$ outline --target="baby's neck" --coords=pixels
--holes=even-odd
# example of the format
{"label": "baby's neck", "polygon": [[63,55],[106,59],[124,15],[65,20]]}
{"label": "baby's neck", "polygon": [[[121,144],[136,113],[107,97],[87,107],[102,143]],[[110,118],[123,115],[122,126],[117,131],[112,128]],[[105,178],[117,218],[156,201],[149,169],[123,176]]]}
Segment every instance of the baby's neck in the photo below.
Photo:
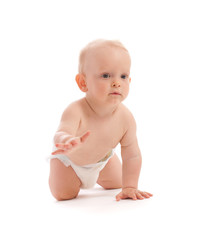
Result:
{"label": "baby's neck", "polygon": [[102,118],[111,116],[117,109],[119,105],[107,106],[109,105],[102,105],[102,106],[98,103],[96,103],[91,100],[88,99],[90,98],[85,97],[85,101],[89,108],[93,113],[95,115],[98,117]]}

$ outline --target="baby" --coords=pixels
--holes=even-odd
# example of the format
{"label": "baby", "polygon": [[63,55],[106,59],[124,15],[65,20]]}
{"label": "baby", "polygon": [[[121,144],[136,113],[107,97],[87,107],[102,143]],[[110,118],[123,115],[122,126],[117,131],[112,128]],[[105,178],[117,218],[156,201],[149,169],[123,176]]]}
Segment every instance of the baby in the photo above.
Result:
{"label": "baby", "polygon": [[[142,159],[136,136],[136,124],[133,115],[122,103],[129,93],[129,86],[131,81],[130,74],[131,59],[127,50],[119,41],[101,40],[97,40],[88,44],[81,52],[79,60],[79,72],[76,77],[76,81],[81,91],[85,93],[85,97],[70,104],[63,113],[60,124],[54,137],[54,149],[50,159],[50,168],[49,185],[53,196],[58,200],[66,200],[76,198],[81,188],[91,188],[97,183],[105,189],[113,189],[122,188],[122,191],[116,196],[116,200],[129,198],[134,200],[148,198],[152,196],[152,194],[138,190],[138,180],[140,172]],[[114,150],[120,142],[121,148],[122,165]]]}

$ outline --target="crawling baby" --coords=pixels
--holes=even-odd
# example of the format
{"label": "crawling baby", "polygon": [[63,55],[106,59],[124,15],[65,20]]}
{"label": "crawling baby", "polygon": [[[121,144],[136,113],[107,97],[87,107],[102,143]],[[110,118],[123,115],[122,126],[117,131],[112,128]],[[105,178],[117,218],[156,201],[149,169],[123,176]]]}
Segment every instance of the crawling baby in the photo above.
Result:
{"label": "crawling baby", "polygon": [[[50,158],[50,169],[49,184],[52,195],[58,200],[66,200],[76,198],[81,188],[91,188],[97,183],[105,189],[113,189],[122,188],[121,192],[115,197],[117,201],[128,198],[134,200],[148,198],[152,196],[150,193],[138,190],[138,180],[140,172],[142,159],[136,135],[136,124],[132,113],[123,105],[122,101],[127,97],[131,80],[130,75],[130,71],[131,61],[129,53],[120,41],[102,40],[97,40],[90,43],[81,51],[79,59],[79,70],[76,76],[76,81],[81,91],[85,93],[85,97],[70,104],[63,112],[59,126],[54,137],[54,148]],[[114,150],[119,142],[121,146],[121,150],[122,164]]]}

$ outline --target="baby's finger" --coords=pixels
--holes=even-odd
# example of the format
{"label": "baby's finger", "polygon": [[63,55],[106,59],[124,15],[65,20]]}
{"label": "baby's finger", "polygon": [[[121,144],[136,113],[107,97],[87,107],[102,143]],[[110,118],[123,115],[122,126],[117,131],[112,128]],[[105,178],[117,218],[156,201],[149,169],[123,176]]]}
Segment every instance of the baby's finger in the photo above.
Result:
{"label": "baby's finger", "polygon": [[116,201],[120,201],[122,199],[121,194],[117,194],[119,195],[116,195]]}
{"label": "baby's finger", "polygon": [[153,196],[153,194],[146,192],[144,192],[150,196]]}
{"label": "baby's finger", "polygon": [[141,193],[137,193],[136,195],[138,199],[142,200],[143,199],[144,199],[143,195]]}
{"label": "baby's finger", "polygon": [[65,144],[59,143],[55,145],[57,146],[56,147],[63,150],[68,149],[72,148],[71,147],[71,144]]}
{"label": "baby's finger", "polygon": [[80,137],[81,142],[83,142],[87,139],[90,134],[90,131],[88,131]]}
{"label": "baby's finger", "polygon": [[128,198],[130,198],[134,200],[137,200],[137,197],[135,193],[130,193],[129,195],[128,193]]}
{"label": "baby's finger", "polygon": [[150,193],[143,191],[145,192],[140,191],[140,193],[144,196],[148,197],[152,197],[154,195]]}
{"label": "baby's finger", "polygon": [[71,140],[70,143],[71,144],[73,145],[71,146],[76,146],[78,144],[77,140],[73,139],[75,140]]}
{"label": "baby's finger", "polygon": [[141,195],[145,198],[149,198],[150,196],[145,192],[141,192]]}
{"label": "baby's finger", "polygon": [[51,153],[52,155],[61,154],[65,153],[67,151],[59,149]]}

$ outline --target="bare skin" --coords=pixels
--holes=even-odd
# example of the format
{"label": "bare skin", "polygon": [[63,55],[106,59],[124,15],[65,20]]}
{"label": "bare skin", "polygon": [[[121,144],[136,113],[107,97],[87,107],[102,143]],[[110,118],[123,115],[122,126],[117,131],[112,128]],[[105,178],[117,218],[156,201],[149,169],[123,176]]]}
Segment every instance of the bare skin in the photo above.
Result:
{"label": "bare skin", "polygon": [[[115,153],[100,173],[97,183],[106,189],[122,188],[122,190],[116,197],[117,201],[128,198],[135,200],[138,199],[150,198],[152,194],[138,190],[138,182],[141,166],[141,155],[136,136],[136,126],[134,118],[130,111],[121,103],[128,95],[130,79],[130,59],[128,53],[121,49],[113,47],[99,47],[91,50],[87,57],[84,72],[77,75],[76,80],[79,87],[86,94],[85,98],[79,100],[69,105],[63,113],[60,123],[54,138],[54,142],[57,150],[51,154],[65,154],[76,164],[81,166],[98,162],[110,151],[120,143],[121,147],[122,164]],[[67,167],[56,158],[51,160],[50,176],[49,181],[51,191],[55,198],[59,200],[71,199],[77,196],[80,189],[81,182],[71,167]]]}

